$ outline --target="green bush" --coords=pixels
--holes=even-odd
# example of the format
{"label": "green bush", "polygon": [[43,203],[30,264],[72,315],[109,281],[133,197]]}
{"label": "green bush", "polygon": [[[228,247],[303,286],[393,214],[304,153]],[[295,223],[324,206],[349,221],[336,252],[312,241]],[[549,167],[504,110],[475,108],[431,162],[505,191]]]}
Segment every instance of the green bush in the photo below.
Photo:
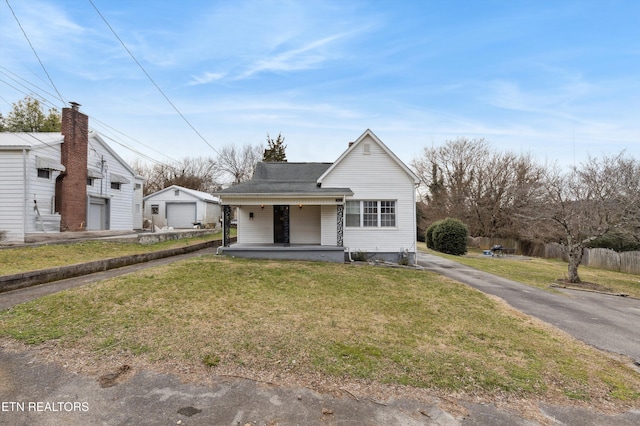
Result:
{"label": "green bush", "polygon": [[617,252],[634,251],[640,251],[640,242],[635,239],[632,235],[617,233],[612,233],[600,237],[590,242],[587,246],[589,248],[605,248],[613,250]]}
{"label": "green bush", "polygon": [[433,241],[433,232],[436,227],[441,223],[442,223],[442,219],[434,222],[429,226],[425,232],[425,240],[427,248],[434,249],[435,249]]}
{"label": "green bush", "polygon": [[460,220],[452,218],[448,218],[436,224],[432,231],[431,236],[433,247],[435,250],[440,252],[455,255],[464,255],[467,251],[467,243],[468,231],[466,226]]}

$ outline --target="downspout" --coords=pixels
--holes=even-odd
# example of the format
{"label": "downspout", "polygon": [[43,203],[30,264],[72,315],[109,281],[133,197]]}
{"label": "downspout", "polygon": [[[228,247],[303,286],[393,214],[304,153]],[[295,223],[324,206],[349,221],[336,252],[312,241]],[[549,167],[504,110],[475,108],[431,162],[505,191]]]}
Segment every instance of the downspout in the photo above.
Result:
{"label": "downspout", "polygon": [[23,216],[22,233],[23,243],[25,236],[26,232],[27,218],[27,211],[26,207],[28,202],[28,183],[27,181],[28,177],[27,170],[27,166],[26,149],[24,148],[22,149],[23,163],[23,210],[22,208]]}
{"label": "downspout", "polygon": [[[414,231],[412,232],[416,232],[417,227],[416,200],[416,194],[419,183],[415,183],[415,189],[413,193],[413,227]],[[414,260],[414,266],[417,265],[417,235],[414,235],[413,241],[412,246],[413,244]]]}

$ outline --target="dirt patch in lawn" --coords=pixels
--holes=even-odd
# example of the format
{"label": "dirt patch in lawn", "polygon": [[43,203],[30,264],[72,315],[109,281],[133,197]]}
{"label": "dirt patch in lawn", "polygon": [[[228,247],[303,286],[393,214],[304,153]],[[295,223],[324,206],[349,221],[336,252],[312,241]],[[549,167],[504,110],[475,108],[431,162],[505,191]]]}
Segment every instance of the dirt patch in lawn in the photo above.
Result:
{"label": "dirt patch in lawn", "polygon": [[601,284],[589,282],[572,283],[567,280],[562,279],[558,279],[556,282],[556,286],[567,288],[572,288],[584,290],[596,291],[600,292],[611,293],[615,292],[613,288]]}

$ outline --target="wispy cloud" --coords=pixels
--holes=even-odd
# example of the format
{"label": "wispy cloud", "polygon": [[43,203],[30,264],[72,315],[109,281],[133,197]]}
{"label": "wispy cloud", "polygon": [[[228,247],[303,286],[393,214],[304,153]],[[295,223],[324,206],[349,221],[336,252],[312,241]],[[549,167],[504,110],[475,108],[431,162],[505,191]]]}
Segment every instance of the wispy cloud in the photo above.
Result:
{"label": "wispy cloud", "polygon": [[193,76],[191,81],[187,84],[191,86],[207,84],[221,79],[225,77],[225,73],[217,73],[205,72],[197,76]]}
{"label": "wispy cloud", "polygon": [[342,38],[344,34],[338,34],[313,41],[301,47],[283,52],[270,57],[262,58],[249,66],[247,70],[238,75],[236,79],[243,79],[262,72],[283,72],[303,70],[311,68],[328,59],[330,55],[326,52],[322,51],[322,48],[336,40]]}

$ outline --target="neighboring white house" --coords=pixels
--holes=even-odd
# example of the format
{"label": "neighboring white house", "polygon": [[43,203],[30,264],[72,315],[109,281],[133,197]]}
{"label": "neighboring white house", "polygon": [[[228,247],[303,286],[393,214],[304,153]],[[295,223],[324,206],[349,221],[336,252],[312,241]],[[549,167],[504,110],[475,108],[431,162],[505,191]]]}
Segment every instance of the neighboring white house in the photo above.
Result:
{"label": "neighboring white house", "polygon": [[[224,210],[225,253],[237,256],[342,261],[355,253],[365,253],[367,257],[396,262],[405,259],[411,263],[415,263],[416,241],[416,186],[420,180],[372,131],[367,130],[333,163],[259,163],[251,181],[230,187],[219,193]],[[230,245],[228,232],[231,206],[237,207],[237,244]]]}
{"label": "neighboring white house", "polygon": [[96,131],[89,131],[89,141],[87,171],[87,200],[88,204],[86,230],[141,230],[143,226],[143,190],[144,178],[136,173],[102,138]]}
{"label": "neighboring white house", "polygon": [[143,178],[137,175],[125,161],[112,150],[96,132],[88,130],[88,117],[78,111],[76,103],[72,108],[63,108],[63,133],[0,133],[0,232],[4,234],[3,243],[23,243],[27,234],[93,230],[133,230],[142,228],[142,192]]}
{"label": "neighboring white house", "polygon": [[221,224],[221,208],[219,198],[207,193],[174,185],[166,188],[144,197],[144,219],[152,222],[154,226],[160,227],[185,228],[192,228],[198,224],[203,227],[215,227]]}

